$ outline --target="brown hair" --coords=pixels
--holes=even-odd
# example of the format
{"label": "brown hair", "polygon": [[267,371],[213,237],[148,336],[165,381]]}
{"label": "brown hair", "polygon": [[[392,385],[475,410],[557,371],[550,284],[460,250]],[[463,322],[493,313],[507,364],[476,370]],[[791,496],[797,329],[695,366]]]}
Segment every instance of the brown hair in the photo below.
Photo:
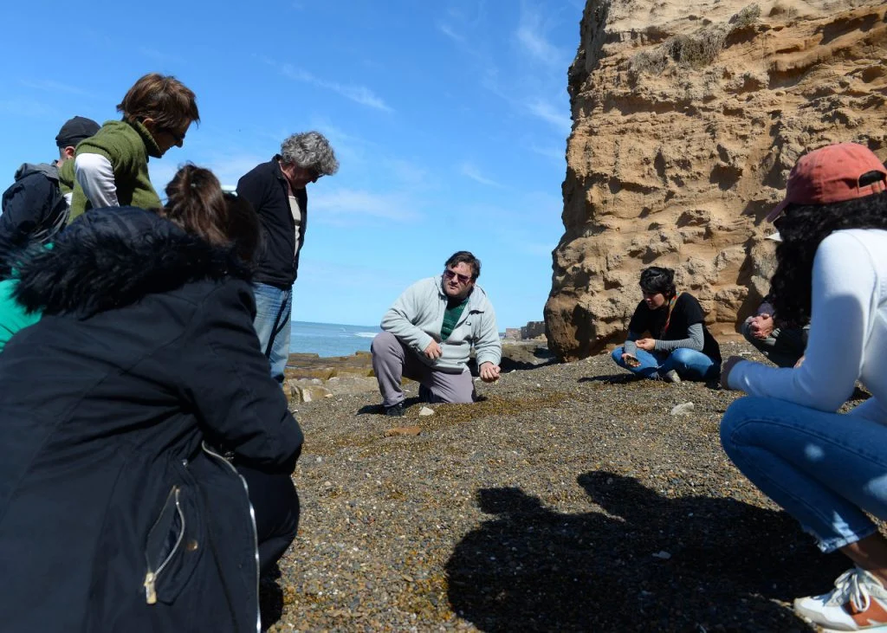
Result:
{"label": "brown hair", "polygon": [[466,251],[458,251],[449,257],[445,263],[445,268],[454,267],[461,263],[466,263],[472,267],[472,280],[476,280],[480,276],[481,268],[481,261],[470,252]]}
{"label": "brown hair", "polygon": [[162,215],[188,232],[198,235],[214,245],[235,247],[239,256],[246,262],[250,262],[259,246],[261,231],[258,217],[250,204],[245,200],[234,195],[223,193],[219,181],[210,170],[186,163],[175,175],[165,189],[168,201],[165,208],[161,211]]}
{"label": "brown hair", "polygon": [[156,73],[149,73],[140,78],[128,91],[116,109],[123,114],[124,120],[140,122],[150,117],[158,127],[174,130],[184,129],[192,122],[199,122],[199,112],[197,107],[195,94],[173,76],[166,76]]}

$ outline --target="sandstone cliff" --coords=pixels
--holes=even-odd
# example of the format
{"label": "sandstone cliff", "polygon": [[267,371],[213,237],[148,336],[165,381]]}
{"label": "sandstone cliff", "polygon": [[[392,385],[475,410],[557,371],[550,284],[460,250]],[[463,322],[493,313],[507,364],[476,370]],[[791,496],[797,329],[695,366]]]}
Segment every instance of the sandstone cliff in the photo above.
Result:
{"label": "sandstone cliff", "polygon": [[762,219],[781,196],[790,168],[802,153],[833,142],[854,141],[868,145],[883,161],[887,156],[887,7],[883,1],[779,0],[752,4],[745,0],[588,0],[581,23],[581,43],[568,75],[573,124],[567,150],[567,174],[563,185],[565,233],[553,254],[553,284],[544,312],[550,349],[563,359],[582,358],[622,339],[629,318],[640,298],[637,282],[640,270],[651,264],[676,268],[680,288],[694,293],[707,312],[709,329],[722,341],[735,333],[738,321],[752,311],[767,289],[772,266],[773,242],[763,238],[773,230]]}

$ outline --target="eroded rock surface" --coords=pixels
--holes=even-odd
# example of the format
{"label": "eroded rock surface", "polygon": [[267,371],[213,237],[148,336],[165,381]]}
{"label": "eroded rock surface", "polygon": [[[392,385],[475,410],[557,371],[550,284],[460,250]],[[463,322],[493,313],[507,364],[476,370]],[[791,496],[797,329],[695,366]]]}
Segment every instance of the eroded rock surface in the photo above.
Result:
{"label": "eroded rock surface", "polygon": [[884,161],[887,149],[887,6],[881,1],[780,0],[755,3],[734,0],[679,2],[672,0],[588,0],[581,24],[581,44],[568,76],[574,127],[568,142],[563,219],[565,232],[554,254],[552,291],[544,309],[549,348],[566,360],[588,356],[621,339],[640,296],[637,285],[640,270],[649,265],[675,267],[680,288],[694,293],[707,312],[709,329],[721,340],[735,334],[738,321],[750,313],[767,291],[775,244],[764,237],[774,231],[762,219],[780,198],[790,169],[802,153],[830,143],[848,141],[864,143]]}

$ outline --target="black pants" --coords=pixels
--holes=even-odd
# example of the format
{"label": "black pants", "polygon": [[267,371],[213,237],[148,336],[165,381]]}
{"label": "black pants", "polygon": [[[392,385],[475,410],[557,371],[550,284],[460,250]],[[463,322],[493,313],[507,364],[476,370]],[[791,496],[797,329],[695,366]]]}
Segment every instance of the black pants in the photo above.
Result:
{"label": "black pants", "polygon": [[237,469],[247,482],[250,500],[254,508],[259,551],[260,573],[266,575],[273,571],[277,563],[292,542],[297,532],[299,517],[299,498],[290,476],[285,474],[269,474],[238,464]]}

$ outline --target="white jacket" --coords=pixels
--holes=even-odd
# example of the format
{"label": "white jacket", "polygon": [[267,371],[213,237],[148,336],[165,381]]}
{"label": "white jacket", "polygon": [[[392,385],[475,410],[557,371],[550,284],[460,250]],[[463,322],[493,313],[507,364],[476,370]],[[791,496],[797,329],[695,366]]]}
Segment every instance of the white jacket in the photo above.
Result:
{"label": "white jacket", "polygon": [[823,411],[835,412],[852,393],[857,380],[861,381],[874,396],[851,412],[887,424],[887,353],[887,231],[852,229],[832,233],[821,242],[815,255],[812,278],[811,324],[804,362],[799,369],[769,367],[748,361],[737,363],[729,373],[729,385],[753,395],[773,397]]}

